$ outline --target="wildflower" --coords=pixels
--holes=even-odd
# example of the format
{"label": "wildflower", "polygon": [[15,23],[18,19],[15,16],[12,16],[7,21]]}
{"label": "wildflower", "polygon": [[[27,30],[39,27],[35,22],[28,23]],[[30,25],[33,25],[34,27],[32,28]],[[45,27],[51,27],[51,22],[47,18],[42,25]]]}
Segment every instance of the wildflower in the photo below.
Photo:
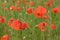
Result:
{"label": "wildflower", "polygon": [[3,35],[1,38],[1,40],[8,40],[8,35]]}
{"label": "wildflower", "polygon": [[58,12],[58,8],[52,8],[52,9],[53,14],[58,14],[59,10]]}
{"label": "wildflower", "polygon": [[12,22],[13,24],[14,19],[12,18],[10,18],[8,22],[8,26],[11,27]]}
{"label": "wildflower", "polygon": [[0,23],[4,23],[5,21],[3,17],[1,15],[0,17]]}
{"label": "wildflower", "polygon": [[38,28],[42,31],[45,31],[46,29],[46,22],[42,22],[38,24]]}
{"label": "wildflower", "polygon": [[21,9],[19,5],[16,10],[17,10],[19,13]]}
{"label": "wildflower", "polygon": [[14,2],[18,5],[20,5],[20,2],[18,1]]}
{"label": "wildflower", "polygon": [[4,2],[3,1],[2,6],[6,6],[6,3]]}
{"label": "wildflower", "polygon": [[27,27],[27,23],[22,23],[22,27],[21,25],[20,29],[25,29]]}
{"label": "wildflower", "polygon": [[26,2],[23,4],[28,5],[29,5],[29,2]]}
{"label": "wildflower", "polygon": [[50,28],[51,30],[55,30],[56,27],[55,24],[50,24]]}
{"label": "wildflower", "polygon": [[12,25],[11,23],[12,28],[16,30],[20,30],[20,28],[22,25],[22,23],[18,20],[14,20],[16,21],[13,21]]}
{"label": "wildflower", "polygon": [[15,10],[15,6],[10,6],[10,11],[14,11]]}
{"label": "wildflower", "polygon": [[49,7],[53,4],[52,0],[47,1],[49,2],[44,2],[44,6],[45,5]]}
{"label": "wildflower", "polygon": [[33,6],[35,3],[36,2],[31,2],[33,1],[29,2],[29,6]]}
{"label": "wildflower", "polygon": [[46,12],[46,8],[45,8],[42,6],[38,6],[34,11],[34,16],[38,18],[42,18],[45,14]]}
{"label": "wildflower", "polygon": [[60,6],[59,4],[56,8],[58,9],[58,12],[60,12]]}
{"label": "wildflower", "polygon": [[47,16],[43,16],[43,19],[46,20],[48,19]]}
{"label": "wildflower", "polygon": [[30,7],[31,8],[27,8],[27,10],[26,10],[28,14],[32,14],[32,8]]}
{"label": "wildflower", "polygon": [[8,10],[8,8],[3,8],[3,10]]}
{"label": "wildflower", "polygon": [[52,2],[54,1],[50,0],[47,2],[51,5],[54,3]]}
{"label": "wildflower", "polygon": [[30,1],[32,2],[25,2],[25,5],[30,6],[32,6],[37,3]]}
{"label": "wildflower", "polygon": [[47,2],[44,2],[44,6],[45,5],[49,7],[51,6],[51,4]]}

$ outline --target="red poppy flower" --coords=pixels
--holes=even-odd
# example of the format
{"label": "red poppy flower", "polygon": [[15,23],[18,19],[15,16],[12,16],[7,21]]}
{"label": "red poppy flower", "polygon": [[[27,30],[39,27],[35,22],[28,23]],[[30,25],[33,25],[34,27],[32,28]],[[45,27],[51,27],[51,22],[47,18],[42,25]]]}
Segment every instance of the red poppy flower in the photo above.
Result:
{"label": "red poppy flower", "polygon": [[16,4],[19,5],[20,5],[20,2],[19,1],[15,1]]}
{"label": "red poppy flower", "polygon": [[58,5],[57,8],[60,13],[60,5]]}
{"label": "red poppy flower", "polygon": [[10,11],[14,11],[15,10],[15,6],[10,6]]}
{"label": "red poppy flower", "polygon": [[17,10],[19,13],[21,9],[19,5],[16,10]]}
{"label": "red poppy flower", "polygon": [[44,16],[46,12],[46,8],[45,8],[42,6],[38,6],[34,11],[34,16],[38,18],[40,18]]}
{"label": "red poppy flower", "polygon": [[47,16],[43,16],[43,19],[46,20],[48,19]]}
{"label": "red poppy flower", "polygon": [[48,1],[51,6],[53,3],[53,2],[54,1],[50,0]]}
{"label": "red poppy flower", "polygon": [[26,2],[23,4],[28,5],[29,5],[29,2]]}
{"label": "red poppy flower", "polygon": [[33,1],[29,2],[29,6],[33,6],[35,3],[36,2],[31,2]]}
{"label": "red poppy flower", "polygon": [[8,10],[8,8],[3,8],[3,10]]}
{"label": "red poppy flower", "polygon": [[13,21],[12,25],[11,23],[12,28],[16,30],[20,30],[20,28],[22,25],[22,23],[18,20],[14,20],[16,21]]}
{"label": "red poppy flower", "polygon": [[44,6],[45,5],[49,7],[53,4],[52,0],[47,1],[49,2],[44,2]]}
{"label": "red poppy flower", "polygon": [[46,29],[46,22],[42,22],[40,23],[39,23],[38,27],[41,31],[45,31]]}
{"label": "red poppy flower", "polygon": [[10,18],[8,22],[8,26],[11,27],[12,22],[13,24],[14,19],[12,18]]}
{"label": "red poppy flower", "polygon": [[28,14],[32,14],[32,8],[30,7],[31,8],[27,8],[27,10],[26,10]]}
{"label": "red poppy flower", "polygon": [[21,29],[25,29],[27,27],[27,23],[23,23],[21,27],[19,28]]}
{"label": "red poppy flower", "polygon": [[55,30],[56,27],[55,24],[50,24],[50,28],[51,30]]}
{"label": "red poppy flower", "polygon": [[45,5],[49,7],[51,6],[51,4],[47,2],[44,2],[44,6]]}
{"label": "red poppy flower", "polygon": [[32,6],[37,3],[30,1],[32,2],[25,2],[25,5],[30,6]]}
{"label": "red poppy flower", "polygon": [[3,17],[1,15],[0,17],[0,23],[4,23],[5,21]]}
{"label": "red poppy flower", "polygon": [[3,35],[1,38],[1,40],[8,40],[8,35]]}
{"label": "red poppy flower", "polygon": [[3,1],[2,6],[6,6],[6,3],[4,2]]}
{"label": "red poppy flower", "polygon": [[52,8],[52,12],[55,14],[58,14],[59,10],[58,12],[58,8]]}

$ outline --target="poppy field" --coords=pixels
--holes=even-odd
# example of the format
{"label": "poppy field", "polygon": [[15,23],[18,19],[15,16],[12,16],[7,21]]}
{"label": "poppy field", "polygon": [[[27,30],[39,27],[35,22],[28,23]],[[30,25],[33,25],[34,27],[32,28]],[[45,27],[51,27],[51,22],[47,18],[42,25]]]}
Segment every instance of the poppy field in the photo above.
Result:
{"label": "poppy field", "polygon": [[60,40],[60,0],[0,0],[0,40]]}

